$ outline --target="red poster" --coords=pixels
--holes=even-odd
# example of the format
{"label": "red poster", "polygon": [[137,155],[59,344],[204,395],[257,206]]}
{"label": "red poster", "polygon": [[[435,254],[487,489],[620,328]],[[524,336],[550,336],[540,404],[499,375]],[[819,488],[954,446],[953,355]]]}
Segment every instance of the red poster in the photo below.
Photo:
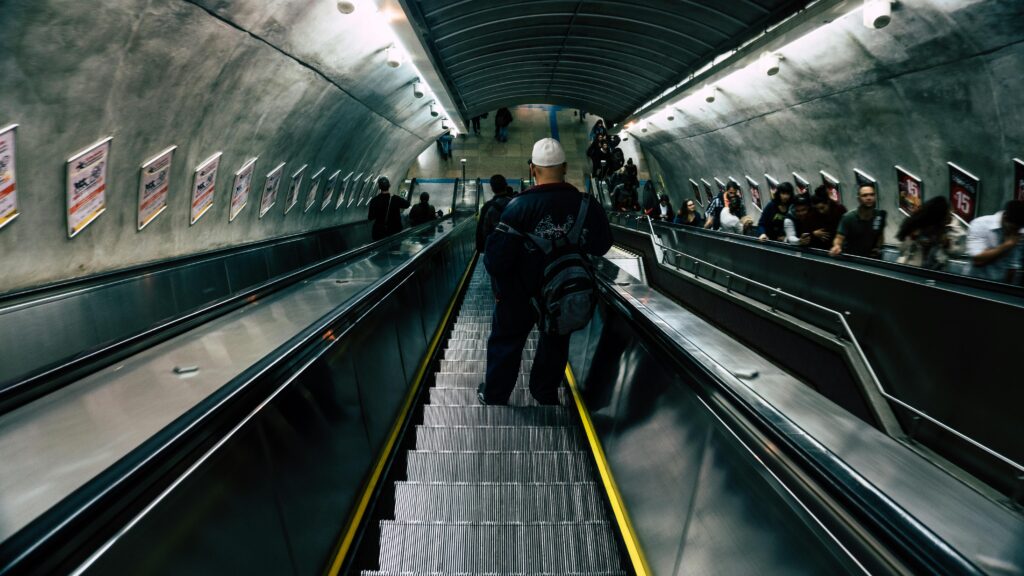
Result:
{"label": "red poster", "polygon": [[748,175],[745,176],[752,201],[755,208],[760,211],[762,210],[762,202],[759,184]]}
{"label": "red poster", "polygon": [[1024,160],[1016,158],[1014,160],[1014,198],[1020,201],[1024,201]]}
{"label": "red poster", "polygon": [[970,223],[976,215],[980,190],[980,179],[952,163],[947,163],[949,167],[949,200],[952,208],[953,214],[966,223]]}
{"label": "red poster", "polygon": [[822,179],[822,183],[825,185],[830,199],[838,204],[842,204],[841,189],[841,185],[837,178],[824,171],[820,171],[819,173]]}
{"label": "red poster", "polygon": [[792,174],[796,190],[798,196],[804,196],[809,194],[809,182],[797,173],[793,172]]}
{"label": "red poster", "polygon": [[899,197],[899,208],[904,214],[909,215],[916,211],[924,199],[924,192],[923,181],[899,166],[895,166],[897,178]]}

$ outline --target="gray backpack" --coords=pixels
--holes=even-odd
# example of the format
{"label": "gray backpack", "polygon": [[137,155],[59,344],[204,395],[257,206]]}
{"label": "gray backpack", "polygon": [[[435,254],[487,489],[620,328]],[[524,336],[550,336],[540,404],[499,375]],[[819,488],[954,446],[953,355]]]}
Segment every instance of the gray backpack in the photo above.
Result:
{"label": "gray backpack", "polygon": [[540,292],[532,298],[532,302],[539,315],[538,327],[544,333],[562,335],[567,335],[586,326],[592,317],[596,302],[596,285],[589,261],[579,245],[589,205],[589,198],[584,197],[576,221],[566,235],[549,240],[531,233],[523,233],[503,223],[496,229],[525,237],[545,255],[545,263]]}

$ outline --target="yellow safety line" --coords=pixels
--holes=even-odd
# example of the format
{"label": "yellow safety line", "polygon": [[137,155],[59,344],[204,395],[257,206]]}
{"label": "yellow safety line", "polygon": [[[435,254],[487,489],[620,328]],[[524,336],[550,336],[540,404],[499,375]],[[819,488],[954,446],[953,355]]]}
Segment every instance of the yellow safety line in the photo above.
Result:
{"label": "yellow safety line", "polygon": [[647,576],[651,573],[644,554],[630,520],[624,503],[613,477],[601,444],[577,386],[571,367],[567,363],[565,374],[601,477],[631,561],[632,565],[637,576]]}
{"label": "yellow safety line", "polygon": [[399,435],[422,385],[431,360],[439,344],[449,320],[472,270],[476,255],[475,253],[464,274],[441,322],[416,373],[412,386],[406,396],[400,415],[393,425],[383,451],[379,456],[357,507],[348,523],[336,555],[328,572],[328,576],[337,576],[351,546],[373,494],[383,472],[384,467],[398,439]]}

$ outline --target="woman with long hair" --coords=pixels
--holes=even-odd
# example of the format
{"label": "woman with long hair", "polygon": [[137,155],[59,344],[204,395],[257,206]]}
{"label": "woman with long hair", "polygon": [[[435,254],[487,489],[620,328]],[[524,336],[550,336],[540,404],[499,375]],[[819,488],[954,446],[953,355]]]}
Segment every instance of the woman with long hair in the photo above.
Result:
{"label": "woman with long hair", "polygon": [[942,270],[949,259],[948,252],[951,242],[950,234],[948,228],[952,221],[950,206],[945,197],[937,196],[923,203],[908,217],[901,224],[896,238],[901,242],[901,255],[896,262],[931,269]]}
{"label": "woman with long hair", "polygon": [[697,204],[694,199],[687,199],[674,218],[673,223],[680,225],[700,227],[704,225],[704,217],[697,211]]}

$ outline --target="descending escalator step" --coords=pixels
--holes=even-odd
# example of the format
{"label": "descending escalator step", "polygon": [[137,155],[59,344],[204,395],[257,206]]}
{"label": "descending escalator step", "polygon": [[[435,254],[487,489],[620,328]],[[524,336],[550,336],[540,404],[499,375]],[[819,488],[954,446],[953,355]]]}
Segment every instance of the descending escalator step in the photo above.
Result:
{"label": "descending escalator step", "polygon": [[[486,351],[487,347],[487,340],[478,338],[462,339],[455,339],[453,338],[449,340],[446,350],[475,350]],[[528,340],[524,348],[524,352],[527,350],[535,351],[536,347],[537,339]]]}
{"label": "descending escalator step", "polygon": [[[437,386],[448,387],[470,387],[474,389],[484,380],[483,374],[469,373],[437,373],[435,382]],[[530,376],[522,373],[518,377],[516,383],[516,387],[524,387],[528,385]]]}
{"label": "descending escalator step", "polygon": [[[440,373],[467,373],[484,374],[486,371],[487,364],[486,360],[440,360]],[[520,373],[529,373],[533,363],[532,360],[523,359],[520,364]]]}
{"label": "descending escalator step", "polygon": [[454,572],[511,574],[520,573],[544,573],[557,574],[603,572],[615,572],[620,568],[609,524],[605,522],[486,524],[480,523],[428,523],[383,521],[381,528],[380,569],[387,572],[428,571],[449,574]]}
{"label": "descending escalator step", "polygon": [[[445,360],[454,361],[487,361],[487,356],[486,347],[475,349],[460,349],[449,347],[445,350],[444,357]],[[523,349],[522,358],[528,360],[534,360],[535,349]]]}
{"label": "descending escalator step", "polygon": [[593,472],[587,453],[581,451],[523,452],[450,452],[413,450],[408,452],[407,467],[407,477],[409,481],[430,482],[570,482],[591,481]]}
{"label": "descending escalator step", "polygon": [[556,426],[502,426],[480,427],[456,426],[416,426],[416,449],[424,451],[570,451],[583,449],[583,438],[576,427]]}
{"label": "descending escalator step", "polygon": [[398,482],[396,486],[395,517],[397,521],[498,523],[606,521],[602,500],[596,484],[592,482],[566,483],[502,483],[468,484]]}
{"label": "descending escalator step", "polygon": [[[415,572],[411,571],[395,572],[373,571],[365,570],[361,572],[361,576],[496,576],[492,573],[449,572],[442,573],[440,572]],[[613,572],[576,572],[553,574],[555,573],[537,573],[533,572],[529,573],[506,573],[502,576],[626,576],[626,572],[621,571]]]}
{"label": "descending escalator step", "polygon": [[[469,387],[432,387],[429,392],[429,403],[437,405],[460,406],[479,405],[476,389]],[[509,406],[537,406],[537,402],[526,388],[518,388],[513,390],[512,394],[509,399]],[[563,406],[568,404],[571,395],[567,389],[561,387],[559,394]]]}
{"label": "descending escalator step", "polygon": [[551,426],[566,425],[574,422],[565,408],[561,406],[543,406],[533,407],[511,406],[457,405],[435,405],[429,404],[424,406],[423,417],[423,424],[430,426],[460,425],[465,426],[501,426],[508,425]]}

